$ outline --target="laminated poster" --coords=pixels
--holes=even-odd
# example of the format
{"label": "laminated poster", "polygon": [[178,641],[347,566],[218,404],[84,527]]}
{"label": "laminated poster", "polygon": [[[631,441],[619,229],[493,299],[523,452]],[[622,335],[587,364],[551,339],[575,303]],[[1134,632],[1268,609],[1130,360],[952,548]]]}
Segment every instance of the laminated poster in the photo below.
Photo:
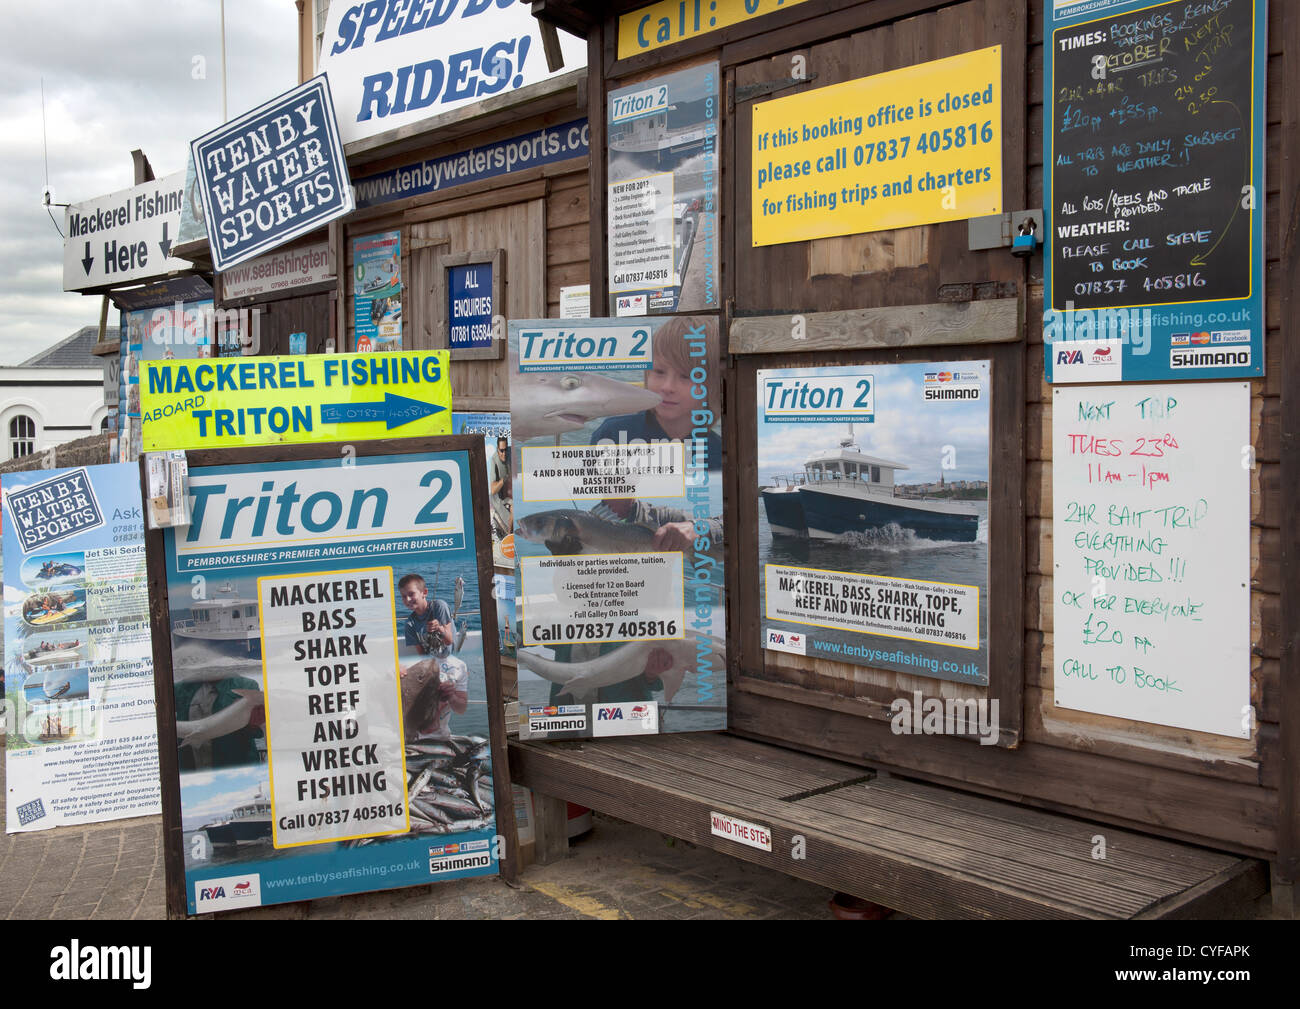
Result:
{"label": "laminated poster", "polygon": [[154,814],[160,810],[153,671],[138,467],[130,463],[6,474],[3,478],[4,626],[5,660],[3,682],[8,715],[6,730],[6,830],[10,833]]}
{"label": "laminated poster", "polygon": [[990,365],[986,360],[759,371],[757,440],[759,515],[758,557],[762,592],[764,649],[979,685],[988,684],[988,544]]}
{"label": "laminated poster", "polygon": [[353,239],[354,350],[359,353],[402,350],[402,318],[401,235],[399,230]]}
{"label": "laminated poster", "polygon": [[511,461],[510,430],[510,414],[495,412],[452,412],[452,434],[477,434],[483,436],[487,470],[490,512],[486,519],[490,522],[493,547],[493,562],[495,566],[513,568],[514,561],[513,510],[513,465]]}
{"label": "laminated poster", "polygon": [[666,320],[537,320],[510,323],[511,420],[515,449],[515,544],[520,630],[517,655],[521,738],[564,738],[725,729],[726,677],[719,371],[720,359],[716,320],[678,316]]}
{"label": "laminated poster", "polygon": [[225,910],[497,873],[499,859],[480,599],[468,452],[452,451],[193,467],[189,473],[194,515],[189,528],[165,531],[186,895],[189,913]]}
{"label": "laminated poster", "polygon": [[718,304],[718,182],[719,64],[708,63],[611,91],[608,97],[608,212],[610,309],[617,315],[650,315],[715,308]]}

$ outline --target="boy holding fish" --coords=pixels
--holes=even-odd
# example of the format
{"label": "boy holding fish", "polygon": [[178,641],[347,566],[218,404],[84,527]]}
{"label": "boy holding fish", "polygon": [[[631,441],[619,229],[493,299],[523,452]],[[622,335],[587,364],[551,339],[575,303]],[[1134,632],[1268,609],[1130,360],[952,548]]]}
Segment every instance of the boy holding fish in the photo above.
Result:
{"label": "boy holding fish", "polygon": [[427,585],[422,575],[411,573],[399,579],[398,588],[403,603],[410,611],[405,626],[405,643],[416,647],[420,653],[432,657],[402,671],[402,695],[408,735],[421,734],[449,738],[451,714],[464,714],[468,706],[468,667],[450,652],[455,638],[455,616],[445,601],[428,597]]}

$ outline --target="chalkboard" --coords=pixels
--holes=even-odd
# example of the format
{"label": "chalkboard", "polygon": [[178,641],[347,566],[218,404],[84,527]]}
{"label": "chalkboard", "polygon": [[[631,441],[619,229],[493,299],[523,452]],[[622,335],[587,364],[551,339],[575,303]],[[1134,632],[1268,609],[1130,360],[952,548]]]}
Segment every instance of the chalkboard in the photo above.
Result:
{"label": "chalkboard", "polygon": [[1251,456],[1249,452],[1249,385],[1243,382],[1059,388],[1053,394],[1053,686],[1055,703],[1061,707],[1249,739],[1253,724],[1250,703],[1249,509]]}
{"label": "chalkboard", "polygon": [[[1066,313],[1067,331],[1048,334],[1062,340],[1124,336],[1160,361],[1160,370],[1197,378],[1262,373],[1262,266],[1263,0],[1184,0],[1152,6],[1113,2],[1056,3],[1055,22],[1049,1],[1046,162],[1047,252],[1047,313]],[[1122,332],[1081,333],[1069,325],[1081,310],[1149,307],[1158,311],[1124,319]],[[1057,376],[1064,381],[1176,377],[1152,371],[1152,361],[1131,372],[1126,351],[1124,375]],[[1187,356],[1222,342],[1221,350],[1224,361]],[[1093,21],[1077,18],[1084,11],[1116,11]],[[1241,369],[1209,373],[1200,369],[1218,363]],[[1074,20],[1062,23],[1064,11],[1075,11]]]}
{"label": "chalkboard", "polygon": [[1219,0],[1207,3],[1175,3],[1054,32],[1053,43],[1053,308],[1064,308],[1067,297],[1078,307],[1229,299],[1250,294],[1250,214],[1242,206],[1242,189],[1251,183],[1252,0]]}

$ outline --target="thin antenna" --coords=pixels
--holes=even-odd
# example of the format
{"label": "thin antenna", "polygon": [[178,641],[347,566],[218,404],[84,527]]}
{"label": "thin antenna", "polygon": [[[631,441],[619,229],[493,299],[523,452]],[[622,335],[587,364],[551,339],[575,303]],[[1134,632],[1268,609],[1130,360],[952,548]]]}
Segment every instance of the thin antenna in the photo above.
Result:
{"label": "thin antenna", "polygon": [[45,181],[47,192],[49,185],[48,150],[48,142],[46,122],[43,78],[40,79],[41,93],[42,115],[43,137],[44,165],[45,169]]}
{"label": "thin antenna", "polygon": [[220,5],[221,44],[222,84],[222,123],[228,122],[227,103],[226,49],[225,20],[225,2],[221,0]]}
{"label": "thin antenna", "polygon": [[50,209],[51,203],[51,192],[49,184],[48,151],[48,141],[46,123],[43,77],[40,79],[41,93],[44,162],[45,168],[45,185],[42,196],[42,203],[61,238],[64,237],[60,228]]}

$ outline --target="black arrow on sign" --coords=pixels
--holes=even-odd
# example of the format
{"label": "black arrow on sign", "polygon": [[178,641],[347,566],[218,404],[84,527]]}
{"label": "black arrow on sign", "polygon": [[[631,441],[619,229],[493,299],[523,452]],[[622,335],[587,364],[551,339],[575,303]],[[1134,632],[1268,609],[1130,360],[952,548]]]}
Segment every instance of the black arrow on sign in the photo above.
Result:
{"label": "black arrow on sign", "polygon": [[86,274],[89,275],[92,265],[94,260],[90,253],[89,241],[85,241],[85,257],[81,260]]}
{"label": "black arrow on sign", "polygon": [[172,244],[168,236],[168,222],[164,221],[163,228],[162,239],[159,244],[161,251],[166,259],[169,255],[170,249]]}

